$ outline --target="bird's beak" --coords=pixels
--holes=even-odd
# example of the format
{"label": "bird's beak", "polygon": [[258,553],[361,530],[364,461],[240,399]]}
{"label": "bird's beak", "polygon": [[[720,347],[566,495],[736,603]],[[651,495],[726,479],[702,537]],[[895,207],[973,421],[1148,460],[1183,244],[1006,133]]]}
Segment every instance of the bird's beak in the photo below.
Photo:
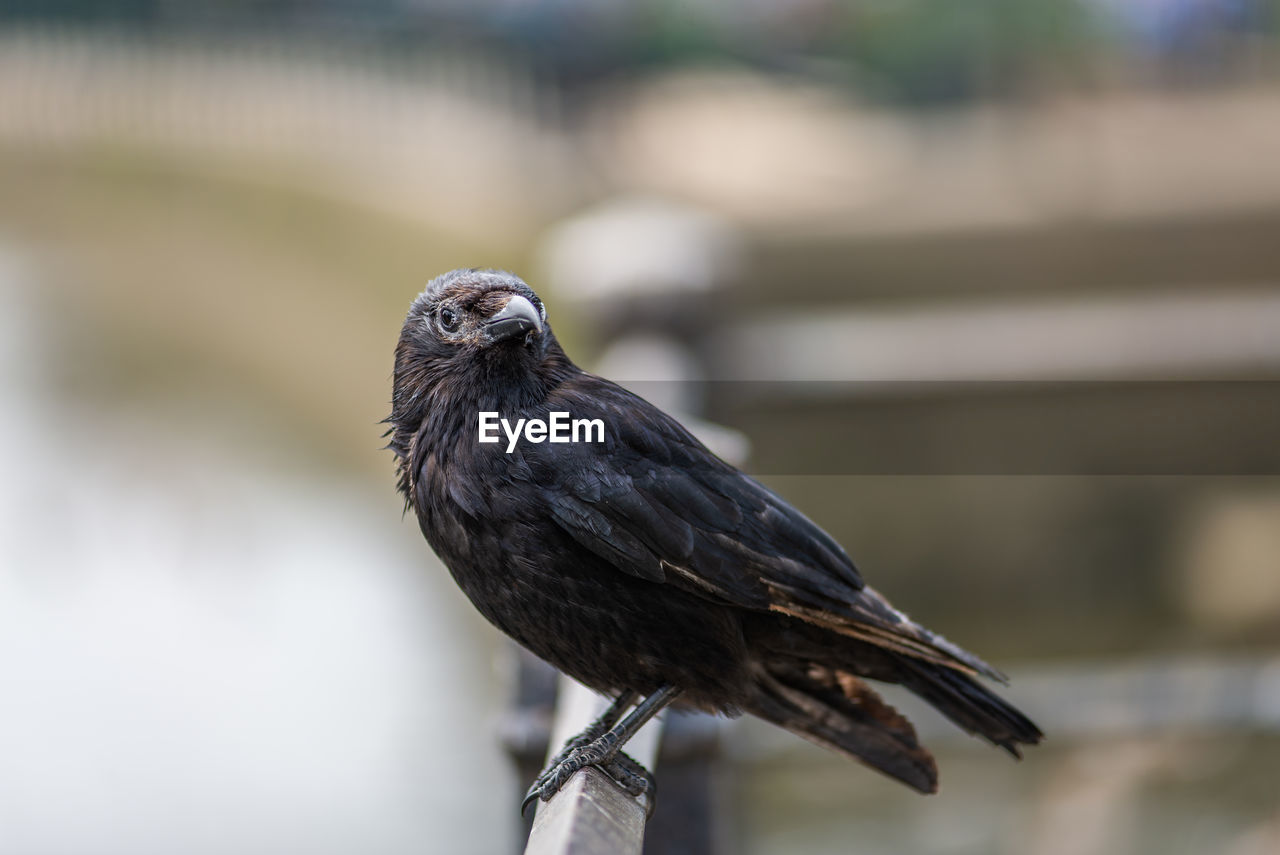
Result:
{"label": "bird's beak", "polygon": [[530,300],[520,295],[513,295],[502,309],[489,318],[484,328],[491,342],[496,342],[533,332],[542,332],[542,322],[539,312]]}

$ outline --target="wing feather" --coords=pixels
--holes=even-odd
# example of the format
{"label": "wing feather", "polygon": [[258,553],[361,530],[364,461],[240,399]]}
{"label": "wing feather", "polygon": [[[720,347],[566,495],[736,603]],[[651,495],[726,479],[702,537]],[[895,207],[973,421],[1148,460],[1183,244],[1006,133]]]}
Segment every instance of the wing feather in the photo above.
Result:
{"label": "wing feather", "polygon": [[602,418],[606,425],[606,445],[576,444],[558,446],[554,455],[542,452],[546,446],[529,446],[524,453],[556,523],[576,541],[620,570],[651,582],[673,584],[701,596],[749,609],[783,613],[910,656],[965,671],[1003,679],[1001,675],[969,653],[910,621],[867,586],[842,548],[819,527],[768,488],[716,457],[680,424],[644,400],[603,379],[585,373],[557,389],[549,401],[548,410],[567,410],[576,417]]}

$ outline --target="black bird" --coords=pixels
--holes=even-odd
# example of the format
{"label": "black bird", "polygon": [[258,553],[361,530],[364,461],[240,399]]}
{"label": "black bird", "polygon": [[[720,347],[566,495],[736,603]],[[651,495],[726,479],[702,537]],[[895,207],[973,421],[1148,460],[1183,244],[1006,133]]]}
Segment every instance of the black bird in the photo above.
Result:
{"label": "black bird", "polygon": [[[526,800],[548,799],[579,767],[596,764],[635,795],[653,785],[647,773],[618,750],[641,724],[670,702],[728,716],[748,712],[883,772],[924,793],[937,790],[936,764],[907,719],[879,698],[867,679],[900,684],[926,700],[962,728],[1019,757],[1019,744],[1037,744],[1043,735],[1029,719],[974,678],[1006,679],[978,658],[910,620],[867,585],[839,544],[779,496],[713,454],[677,421],[639,397],[572,364],[552,334],[541,299],[520,279],[506,272],[459,269],[436,278],[412,304],[396,347],[389,448],[397,455],[398,487],[427,539],[481,615],[516,641],[576,680],[617,700],[601,719],[569,743],[533,785]],[[604,422],[602,442],[550,443],[522,438],[508,454],[508,440],[480,443],[479,413],[496,413],[513,425],[521,418],[548,420],[552,411]]]}

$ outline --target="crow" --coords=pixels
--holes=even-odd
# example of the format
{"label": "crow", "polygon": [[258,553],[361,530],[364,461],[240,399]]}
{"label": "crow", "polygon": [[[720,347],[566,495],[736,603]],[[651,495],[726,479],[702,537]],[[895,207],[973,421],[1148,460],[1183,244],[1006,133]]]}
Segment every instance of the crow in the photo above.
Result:
{"label": "crow", "polygon": [[[653,790],[653,778],[619,749],[654,714],[669,704],[732,716],[747,712],[868,765],[925,794],[937,791],[937,767],[907,719],[879,697],[868,680],[899,684],[924,699],[960,727],[1019,757],[1019,746],[1039,743],[1042,733],[1027,717],[979,683],[979,676],[1005,684],[1005,677],[977,657],[912,621],[869,586],[838,543],[771,490],[717,457],[671,416],[618,385],[580,369],[568,358],[550,329],[543,303],[524,281],[507,272],[467,268],[440,275],[412,302],[396,347],[388,448],[395,454],[399,490],[430,545],[482,616],[528,650],[614,702],[600,719],[568,743],[532,786],[524,804],[548,799],[581,767],[594,764],[635,796]],[[482,412],[514,424],[551,421],[553,412],[603,423],[598,441],[550,442],[544,432],[527,431],[515,441],[482,442]]]}

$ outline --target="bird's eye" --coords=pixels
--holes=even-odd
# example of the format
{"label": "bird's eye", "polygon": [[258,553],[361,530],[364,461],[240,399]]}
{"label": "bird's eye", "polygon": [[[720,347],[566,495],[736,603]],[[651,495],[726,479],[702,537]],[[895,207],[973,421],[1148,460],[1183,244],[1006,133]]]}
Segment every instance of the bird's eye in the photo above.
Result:
{"label": "bird's eye", "polygon": [[439,321],[443,329],[450,332],[456,330],[458,326],[458,318],[455,312],[447,308],[442,308],[439,313]]}

